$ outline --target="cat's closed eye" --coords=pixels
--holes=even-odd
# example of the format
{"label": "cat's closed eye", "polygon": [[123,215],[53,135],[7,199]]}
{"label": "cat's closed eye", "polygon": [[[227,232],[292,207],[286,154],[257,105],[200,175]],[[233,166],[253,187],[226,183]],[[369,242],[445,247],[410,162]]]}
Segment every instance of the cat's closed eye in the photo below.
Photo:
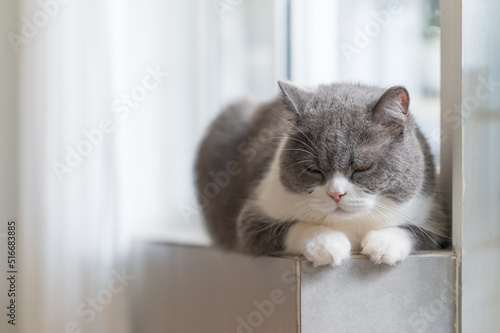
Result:
{"label": "cat's closed eye", "polygon": [[356,172],[362,172],[367,171],[371,169],[373,165],[373,163],[370,163],[363,165],[356,168],[355,171]]}
{"label": "cat's closed eye", "polygon": [[321,175],[322,177],[323,173],[318,169],[313,167],[309,167],[305,169],[307,170],[307,172],[311,174]]}
{"label": "cat's closed eye", "polygon": [[[279,82],[281,94],[275,101],[260,104],[246,99],[227,108],[215,121],[199,149],[196,171],[199,201],[203,203],[203,212],[214,241],[223,248],[256,255],[266,255],[286,252],[303,255],[316,266],[329,264],[335,267],[349,257],[351,252],[360,250],[375,262],[392,265],[406,258],[418,242],[422,249],[433,249],[446,244],[449,227],[438,192],[434,190],[435,178],[434,165],[429,145],[408,113],[409,95],[404,87],[396,86],[386,90],[358,84],[340,84],[322,85],[312,90],[300,88],[291,83]],[[217,172],[228,169],[235,160],[241,163],[242,174],[232,174],[230,185],[225,184]],[[265,131],[277,140],[265,144],[260,140],[254,140],[253,135]],[[253,159],[240,158],[248,149],[254,151]],[[215,182],[220,185],[213,196],[209,190]],[[249,147],[241,151],[241,140]]]}

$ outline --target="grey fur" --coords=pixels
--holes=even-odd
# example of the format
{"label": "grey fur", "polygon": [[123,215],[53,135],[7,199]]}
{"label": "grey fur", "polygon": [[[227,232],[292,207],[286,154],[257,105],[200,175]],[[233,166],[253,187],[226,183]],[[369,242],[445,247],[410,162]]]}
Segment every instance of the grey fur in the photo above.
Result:
{"label": "grey fur", "polygon": [[[210,233],[217,244],[222,247],[260,255],[277,252],[283,249],[284,238],[288,229],[295,221],[276,221],[264,215],[253,203],[254,190],[265,175],[282,139],[288,136],[280,161],[280,181],[289,192],[308,194],[315,186],[322,184],[336,172],[340,172],[365,191],[369,193],[382,195],[402,204],[417,195],[433,196],[434,208],[427,227],[432,230],[409,227],[417,237],[422,248],[433,248],[446,245],[450,227],[445,215],[439,194],[435,191],[435,166],[428,144],[408,111],[409,95],[404,87],[394,87],[386,90],[371,86],[354,84],[339,84],[321,85],[314,91],[307,91],[287,82],[279,82],[283,96],[268,104],[258,104],[249,100],[243,100],[228,107],[213,123],[200,147],[196,167],[198,195]],[[357,167],[373,162],[370,169],[364,172],[356,172]],[[312,160],[307,165],[302,160]]]}
{"label": "grey fur", "polygon": [[[287,123],[281,120],[288,116],[279,100],[259,105],[252,101],[245,99],[229,106],[213,123],[199,149],[196,167],[198,196],[210,234],[216,243],[223,248],[230,249],[238,248],[245,252],[244,240],[237,240],[237,219],[255,188],[264,175],[277,149],[279,142],[275,137],[283,135],[287,129]],[[228,162],[235,162],[241,169],[240,173],[232,175],[226,186],[220,186],[219,194],[212,196],[207,190],[210,184],[216,184],[214,177],[210,177],[209,172],[222,173],[227,171]],[[273,238],[268,236],[268,242],[276,242]],[[260,253],[260,249],[254,249],[249,252]],[[272,235],[266,230],[265,235]]]}
{"label": "grey fur", "polygon": [[284,249],[284,238],[289,228],[295,221],[275,221],[267,216],[257,208],[252,206],[244,208],[238,219],[238,238],[240,242],[239,251],[249,253],[256,255],[262,255],[276,253]]}

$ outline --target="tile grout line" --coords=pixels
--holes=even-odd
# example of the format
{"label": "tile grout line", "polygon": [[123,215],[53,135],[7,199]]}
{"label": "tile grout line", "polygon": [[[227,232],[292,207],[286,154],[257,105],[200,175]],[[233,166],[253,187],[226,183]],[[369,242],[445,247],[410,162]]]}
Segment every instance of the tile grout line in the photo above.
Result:
{"label": "tile grout line", "polygon": [[297,312],[297,333],[301,333],[301,262],[300,258],[295,260],[296,270],[296,281],[297,285],[296,292]]}

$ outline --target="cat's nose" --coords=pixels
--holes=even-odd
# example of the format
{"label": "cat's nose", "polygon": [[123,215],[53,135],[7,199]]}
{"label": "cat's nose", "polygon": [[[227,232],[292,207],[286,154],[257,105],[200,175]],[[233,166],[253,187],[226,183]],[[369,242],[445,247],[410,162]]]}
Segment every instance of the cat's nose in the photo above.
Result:
{"label": "cat's nose", "polygon": [[336,203],[340,203],[339,202],[342,196],[346,194],[346,192],[340,192],[334,191],[336,192],[328,192],[328,195],[330,195]]}

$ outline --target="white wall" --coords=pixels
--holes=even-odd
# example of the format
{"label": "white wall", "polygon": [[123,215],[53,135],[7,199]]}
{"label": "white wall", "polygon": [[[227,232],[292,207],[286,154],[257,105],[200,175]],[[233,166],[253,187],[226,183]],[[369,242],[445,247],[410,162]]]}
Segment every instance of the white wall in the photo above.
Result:
{"label": "white wall", "polygon": [[500,56],[500,28],[497,21],[500,5],[498,1],[480,1],[464,0],[462,14],[463,21],[462,84],[463,162],[463,188],[462,205],[463,209],[462,252],[462,332],[498,333],[500,326],[500,205],[500,175],[499,171],[500,159],[499,149],[500,137],[500,68],[498,60]]}

